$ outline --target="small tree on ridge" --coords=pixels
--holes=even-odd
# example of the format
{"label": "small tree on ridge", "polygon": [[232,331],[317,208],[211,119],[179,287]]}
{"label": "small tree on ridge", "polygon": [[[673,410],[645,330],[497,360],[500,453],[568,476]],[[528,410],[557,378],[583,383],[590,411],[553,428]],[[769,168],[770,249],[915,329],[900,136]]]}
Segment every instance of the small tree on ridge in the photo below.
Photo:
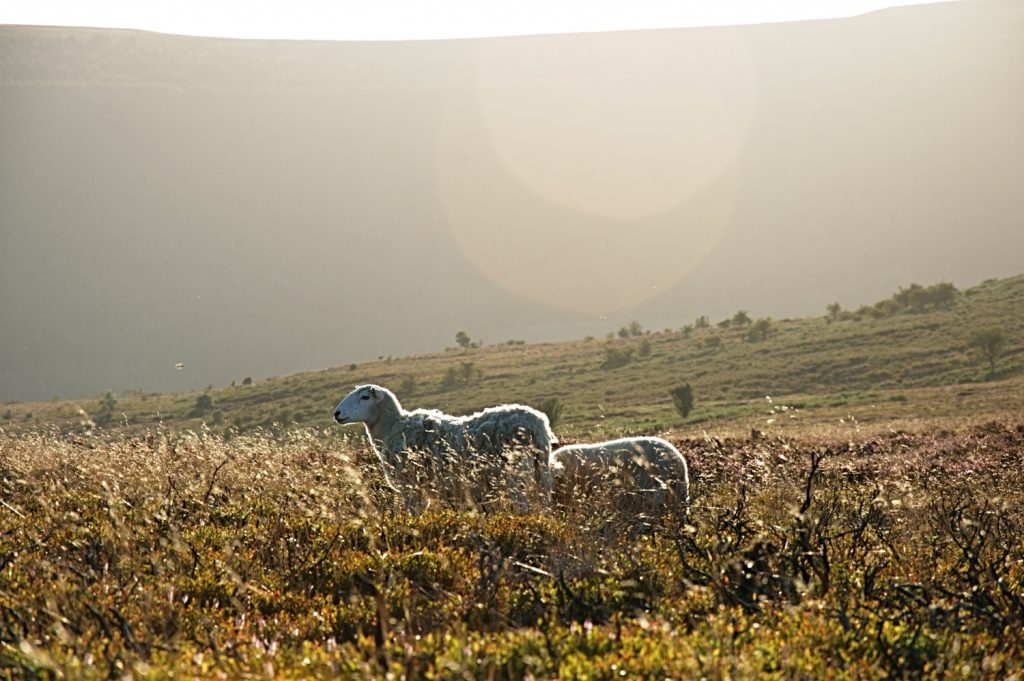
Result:
{"label": "small tree on ridge", "polygon": [[676,409],[684,419],[687,417],[691,411],[694,403],[694,395],[692,387],[688,382],[669,391]]}
{"label": "small tree on ridge", "polygon": [[989,362],[989,378],[995,374],[995,363],[1005,346],[1007,341],[1005,333],[999,327],[989,327],[981,329],[977,329],[970,334],[968,341],[968,345],[980,352],[983,357]]}

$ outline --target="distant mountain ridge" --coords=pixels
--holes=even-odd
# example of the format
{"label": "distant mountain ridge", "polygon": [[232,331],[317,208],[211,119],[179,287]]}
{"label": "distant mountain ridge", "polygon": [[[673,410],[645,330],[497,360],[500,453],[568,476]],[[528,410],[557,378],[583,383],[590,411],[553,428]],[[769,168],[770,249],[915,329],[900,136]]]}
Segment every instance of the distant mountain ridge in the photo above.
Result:
{"label": "distant mountain ridge", "polygon": [[[318,91],[351,88],[382,89],[444,84],[435,77],[457,61],[469,46],[450,43],[425,43],[407,44],[318,41],[253,40],[194,37],[119,29],[0,26],[5,48],[0,55],[0,82],[22,84],[59,84],[88,83],[93,85],[204,88],[273,91]],[[54,59],[62,51],[69,55],[88,54],[90,59]]]}
{"label": "distant mountain ridge", "polygon": [[959,286],[1021,272],[1024,228],[1024,2],[982,0],[894,9],[848,19],[762,26],[403,43],[356,43],[225,40],[112,30],[0,27],[0,315],[0,399],[41,399],[114,390],[181,391],[229,381],[437,350],[460,329],[491,344],[514,338],[536,342],[595,335],[635,319],[654,329],[706,314],[717,319],[741,306],[757,316],[796,317],[820,312],[823,299],[851,306],[881,298],[907,282],[951,281]]}
{"label": "distant mountain ridge", "polygon": [[[874,23],[887,29],[885,40],[942,40],[955,30],[977,40],[1015,40],[1020,37],[1019,15],[1023,8],[1018,0],[975,0],[893,8],[850,18],[775,24],[480,38],[398,41],[353,41],[210,38],[125,29],[44,26],[0,25],[3,47],[0,51],[0,83],[35,84],[85,83],[110,85],[203,87],[276,90],[331,90],[350,87],[377,89],[458,85],[475,74],[465,65],[482,44],[613,44],[617,40],[664,34],[741,34],[769,40],[776,36],[795,34],[802,38],[816,34],[838,34],[828,26]],[[904,20],[918,21],[920,33],[911,37],[901,33]]]}

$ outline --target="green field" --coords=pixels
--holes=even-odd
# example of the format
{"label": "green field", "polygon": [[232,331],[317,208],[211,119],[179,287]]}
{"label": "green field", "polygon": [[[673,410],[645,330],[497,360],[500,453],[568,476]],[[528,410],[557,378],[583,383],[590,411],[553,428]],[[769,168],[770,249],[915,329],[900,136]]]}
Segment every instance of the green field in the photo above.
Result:
{"label": "green field", "polygon": [[[181,395],[122,394],[85,400],[5,404],[0,433],[0,675],[11,678],[748,679],[1015,678],[1024,662],[1024,276],[989,282],[962,292],[950,306],[920,311],[882,311],[886,304],[828,319],[774,320],[766,340],[748,340],[748,328],[689,329],[551,344],[507,344],[380,361]],[[404,513],[386,486],[361,428],[341,429],[328,421],[335,403],[352,385],[364,381],[393,386],[408,406],[434,406],[461,413],[498,402],[559,399],[564,410],[555,430],[565,441],[629,433],[663,433],[688,459],[692,482],[689,514],[658,519],[625,514],[598,497],[519,515],[450,506],[438,498],[418,516]],[[1002,328],[1007,341],[993,371],[966,343],[973,328]],[[675,411],[667,391],[690,381],[698,401],[686,420]],[[603,366],[610,357],[632,349],[631,360],[615,368]]]}

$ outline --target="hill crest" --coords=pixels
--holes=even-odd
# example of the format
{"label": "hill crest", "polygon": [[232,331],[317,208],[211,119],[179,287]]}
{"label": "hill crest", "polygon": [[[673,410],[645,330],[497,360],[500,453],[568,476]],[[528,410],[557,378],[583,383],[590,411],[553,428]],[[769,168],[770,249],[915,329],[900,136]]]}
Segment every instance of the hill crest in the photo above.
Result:
{"label": "hill crest", "polygon": [[[133,428],[198,428],[204,423],[218,430],[289,427],[333,427],[329,416],[338,399],[357,383],[378,383],[393,389],[409,408],[424,406],[461,414],[502,402],[557,403],[562,409],[556,432],[568,434],[685,431],[764,424],[774,417],[792,420],[799,409],[805,422],[825,422],[860,412],[862,421],[947,415],[979,417],[1024,406],[1024,275],[987,281],[954,294],[944,303],[900,306],[893,301],[912,299],[912,293],[946,286],[902,288],[891,297],[857,310],[826,310],[824,315],[790,320],[754,319],[744,311],[718,322],[694,323],[656,332],[642,330],[639,324],[609,330],[607,338],[531,344],[514,341],[347,365],[260,380],[241,377],[230,386],[175,394],[110,394],[114,404],[104,408],[102,399],[7,404],[4,425],[19,428],[52,424],[74,429],[100,419],[110,428],[123,421]],[[988,327],[1001,328],[1007,341],[998,358],[995,376],[987,377],[987,363],[967,342],[973,330]],[[687,420],[675,413],[668,390],[689,382],[697,395],[697,405]],[[750,319],[748,323],[732,323],[735,317]]]}

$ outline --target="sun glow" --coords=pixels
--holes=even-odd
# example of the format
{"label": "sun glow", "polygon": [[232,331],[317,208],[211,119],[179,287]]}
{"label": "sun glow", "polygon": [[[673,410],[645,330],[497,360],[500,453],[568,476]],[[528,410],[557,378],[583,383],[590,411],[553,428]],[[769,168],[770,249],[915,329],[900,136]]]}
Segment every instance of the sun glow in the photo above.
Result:
{"label": "sun glow", "polygon": [[[717,244],[732,217],[736,187],[734,164],[756,115],[758,79],[748,44],[742,35],[696,34],[683,44],[670,33],[656,33],[639,43],[632,34],[622,34],[620,42],[606,36],[598,45],[578,36],[571,51],[545,37],[498,40],[476,45],[476,86],[449,100],[441,132],[436,173],[453,237],[478,270],[505,288],[521,296],[585,314],[611,314],[657,296],[697,266]],[[676,87],[662,88],[662,80],[636,76],[658,71]]]}

